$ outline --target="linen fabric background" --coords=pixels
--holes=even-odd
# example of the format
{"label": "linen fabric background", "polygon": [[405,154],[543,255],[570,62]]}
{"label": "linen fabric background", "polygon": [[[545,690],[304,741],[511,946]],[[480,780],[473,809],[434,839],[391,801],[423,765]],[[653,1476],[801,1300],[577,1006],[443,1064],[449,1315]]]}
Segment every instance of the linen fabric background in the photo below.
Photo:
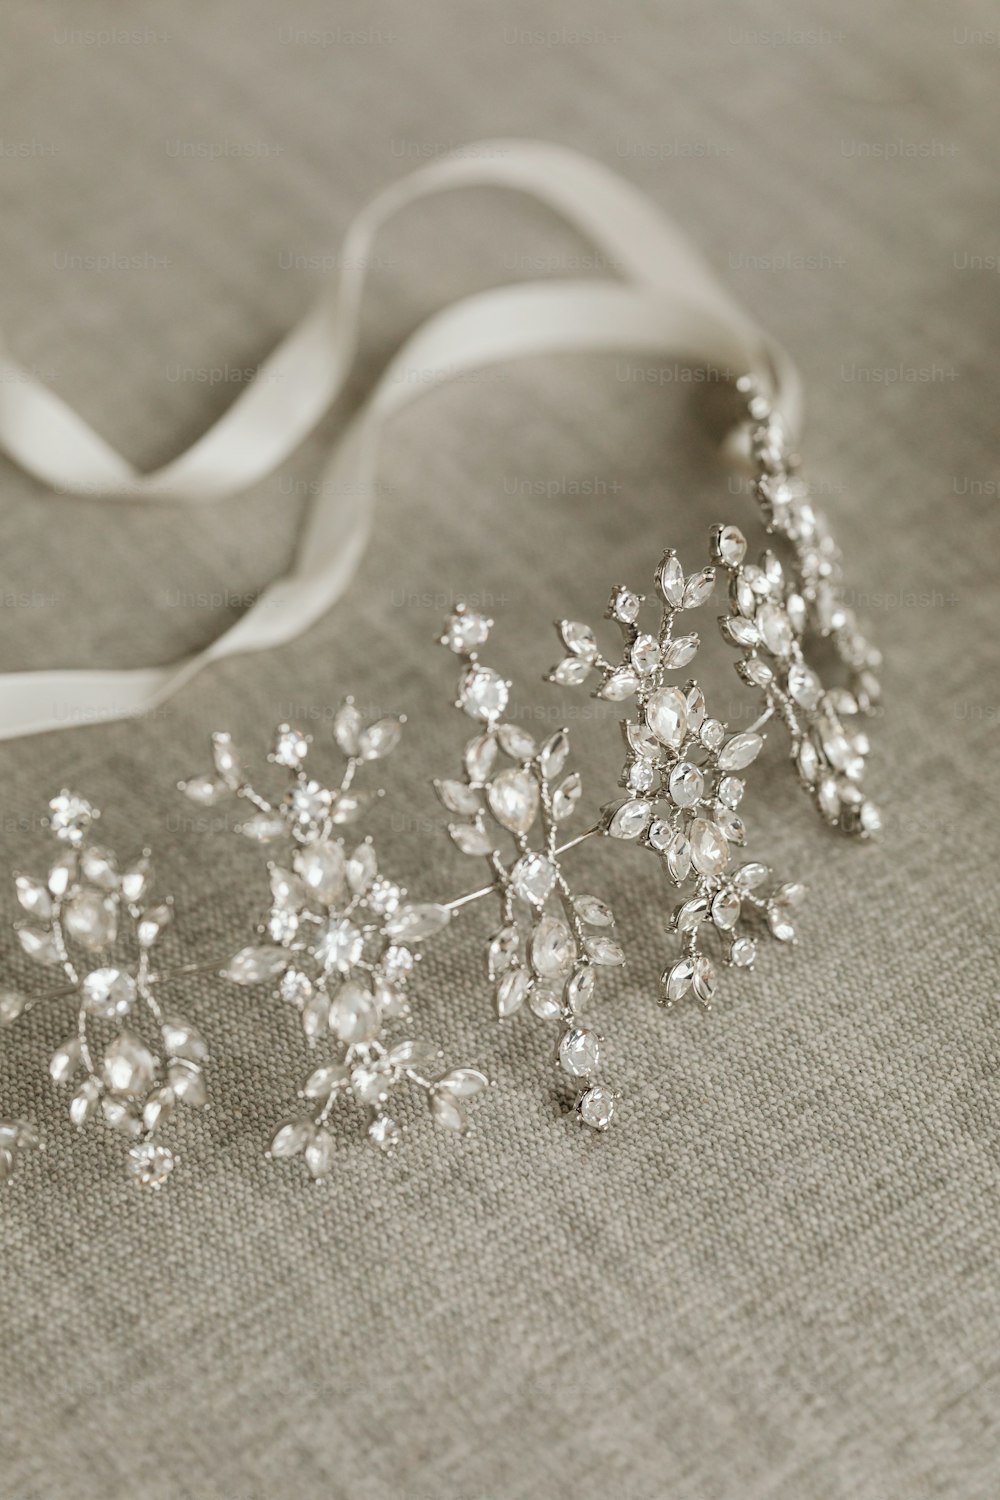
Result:
{"label": "linen fabric background", "polygon": [[[387,3],[103,3],[5,5],[1,322],[14,354],[142,466],[153,467],[194,440],[308,303],[361,202],[422,159],[481,137],[514,134],[566,141],[619,168],[678,218],[759,321],[793,351],[808,390],[805,456],[847,555],[849,581],[886,654],[886,715],[875,727],[870,782],[886,808],[885,842],[868,848],[823,833],[772,744],[746,802],[755,849],[812,889],[797,948],[767,947],[753,976],[730,976],[711,1015],[654,1004],[670,898],[648,856],[580,851],[581,884],[613,896],[632,961],[602,1002],[610,1073],[625,1091],[620,1120],[606,1139],[567,1126],[545,1087],[550,1039],[532,1016],[497,1028],[480,964],[490,916],[478,909],[426,950],[416,1031],[497,1078],[464,1142],[442,1136],[419,1112],[393,1160],[377,1155],[344,1116],[342,1157],[325,1186],[262,1153],[309,1067],[293,1017],[273,1000],[202,977],[172,991],[212,1041],[211,1109],[171,1127],[182,1160],[166,1190],[143,1195],[123,1181],[121,1142],[96,1128],[75,1134],[44,1068],[68,1027],[65,1002],[36,1010],[2,1037],[0,1113],[30,1113],[48,1137],[0,1197],[3,1251],[1,1395],[4,1500],[333,1500],[987,1500],[1000,1486],[997,1249],[996,356],[1000,327],[996,257],[997,21],[988,4],[782,5]],[[208,731],[223,726],[261,757],[277,719],[304,721],[331,769],[330,713],[343,693],[411,718],[373,826],[385,866],[430,898],[448,898],[476,877],[448,842],[428,778],[453,773],[468,725],[453,709],[454,664],[430,644],[454,595],[482,600],[499,621],[492,658],[517,676],[516,713],[529,728],[571,727],[591,806],[611,793],[617,766],[615,710],[539,685],[555,654],[552,618],[598,618],[612,581],[644,584],[667,543],[694,568],[715,520],[749,521],[749,506],[718,457],[719,391],[625,350],[620,357],[537,359],[436,386],[394,423],[385,446],[376,534],[350,593],[310,635],[279,651],[224,663],[147,719],[0,744],[4,869],[40,869],[49,847],[38,821],[49,795],[70,784],[105,810],[101,835],[123,854],[149,843],[179,910],[171,957],[211,957],[241,945],[263,906],[262,856],[177,795],[177,777],[206,768]],[[6,669],[164,662],[207,643],[284,564],[347,400],[283,470],[240,499],[199,510],[54,495],[3,463],[0,656]],[[524,276],[608,273],[546,214],[507,194],[455,193],[407,213],[379,242],[355,400],[394,344],[424,315],[460,293]],[[34,980],[9,930],[3,940],[4,983]],[[716,699],[734,723],[749,709],[720,663]]]}

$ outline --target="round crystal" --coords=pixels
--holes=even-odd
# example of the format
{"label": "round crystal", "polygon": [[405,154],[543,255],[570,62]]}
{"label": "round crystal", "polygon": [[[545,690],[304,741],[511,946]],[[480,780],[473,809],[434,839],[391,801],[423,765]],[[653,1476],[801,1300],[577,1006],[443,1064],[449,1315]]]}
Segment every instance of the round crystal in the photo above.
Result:
{"label": "round crystal", "polygon": [[735,940],[731,947],[729,957],[733,965],[741,967],[750,967],[753,963],[756,953],[756,944],[751,938],[741,937]]}
{"label": "round crystal", "polygon": [[135,982],[131,975],[122,970],[110,967],[96,970],[87,975],[82,982],[83,1006],[89,1014],[104,1020],[113,1020],[127,1014],[133,1005],[136,994]]}
{"label": "round crystal", "polygon": [[729,567],[738,567],[742,562],[747,552],[747,541],[741,531],[735,526],[726,526],[721,529],[717,539],[717,548],[719,557],[724,564]]}
{"label": "round crystal", "polygon": [[741,801],[744,795],[745,785],[741,779],[731,776],[725,776],[719,784],[718,794],[721,801],[730,809],[735,809]]}
{"label": "round crystal", "polygon": [[157,1188],[163,1184],[172,1171],[174,1164],[174,1157],[168,1149],[151,1141],[145,1141],[130,1148],[126,1158],[126,1173],[139,1186]]}
{"label": "round crystal", "polygon": [[315,953],[317,960],[327,969],[334,969],[345,974],[361,959],[364,943],[364,936],[360,929],[348,919],[337,919],[327,924],[316,944]]}
{"label": "round crystal", "polygon": [[789,655],[794,637],[789,619],[783,608],[773,603],[767,602],[758,607],[756,622],[768,649],[779,658]]}
{"label": "round crystal", "polygon": [[695,805],[702,796],[704,789],[704,781],[701,771],[691,763],[681,761],[670,771],[669,788],[671,798],[678,807],[686,808]]}
{"label": "round crystal", "polygon": [[638,615],[641,604],[641,600],[638,595],[626,588],[620,588],[615,591],[612,600],[612,612],[615,618],[624,623],[633,623]]}
{"label": "round crystal", "polygon": [[594,1085],[582,1097],[579,1104],[580,1119],[590,1128],[600,1131],[607,1130],[615,1111],[615,1097],[611,1090],[601,1085]]}
{"label": "round crystal", "polygon": [[476,665],[469,668],[463,676],[460,686],[460,703],[465,712],[474,718],[491,722],[503,713],[508,703],[509,689],[505,680],[492,669]]}
{"label": "round crystal", "polygon": [[452,614],[447,623],[443,643],[459,655],[470,652],[487,641],[490,627],[490,621],[481,614],[459,610]]}
{"label": "round crystal", "polygon": [[564,1033],[559,1045],[559,1060],[564,1071],[574,1077],[587,1077],[596,1071],[599,1062],[600,1048],[598,1037],[594,1032],[580,1028],[574,1028]]}

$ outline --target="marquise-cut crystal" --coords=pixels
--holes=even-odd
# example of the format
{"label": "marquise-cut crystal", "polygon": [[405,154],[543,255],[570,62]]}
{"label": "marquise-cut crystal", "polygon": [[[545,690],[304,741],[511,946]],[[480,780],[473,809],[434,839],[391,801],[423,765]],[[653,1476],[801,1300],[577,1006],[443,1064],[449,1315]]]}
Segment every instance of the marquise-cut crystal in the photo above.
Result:
{"label": "marquise-cut crystal", "polygon": [[530,977],[523,968],[510,968],[500,979],[497,985],[495,995],[497,1014],[502,1019],[514,1014],[522,1006],[530,987]]}
{"label": "marquise-cut crystal", "polygon": [[576,957],[576,945],[573,934],[565,921],[553,914],[546,914],[541,917],[532,935],[530,946],[531,964],[537,974],[544,978],[558,978],[569,974]]}
{"label": "marquise-cut crystal", "polygon": [[699,873],[710,876],[717,876],[725,869],[729,858],[729,849],[726,839],[715,824],[705,819],[695,819],[691,825],[690,834],[692,863]]}
{"label": "marquise-cut crystal", "polygon": [[756,622],[767,647],[777,657],[786,657],[790,652],[794,637],[789,619],[783,608],[771,602],[765,602],[757,609]]}
{"label": "marquise-cut crystal", "polygon": [[628,840],[638,838],[649,822],[652,812],[652,804],[642,799],[636,799],[622,803],[612,815],[608,824],[608,832],[612,837],[623,840]]}
{"label": "marquise-cut crystal", "polygon": [[681,607],[683,601],[684,581],[683,569],[679,560],[675,553],[668,551],[663,557],[656,576],[657,585],[664,600],[670,606],[676,609]]}
{"label": "marquise-cut crystal", "polygon": [[736,526],[725,526],[720,529],[714,538],[715,549],[719,558],[727,567],[734,568],[739,566],[743,562],[747,549],[747,542],[745,537]]}
{"label": "marquise-cut crystal", "polygon": [[727,771],[742,770],[751,764],[757,757],[764,743],[762,735],[752,732],[745,732],[733,736],[724,747],[717,758],[720,769]]}
{"label": "marquise-cut crystal", "polygon": [[788,671],[788,690],[794,700],[807,710],[815,709],[822,693],[822,684],[814,672],[803,664],[796,662],[791,665]]}
{"label": "marquise-cut crystal", "polygon": [[669,789],[672,800],[679,807],[685,808],[692,806],[700,800],[704,791],[704,779],[700,770],[691,763],[682,761],[677,764],[671,772],[669,780]]}

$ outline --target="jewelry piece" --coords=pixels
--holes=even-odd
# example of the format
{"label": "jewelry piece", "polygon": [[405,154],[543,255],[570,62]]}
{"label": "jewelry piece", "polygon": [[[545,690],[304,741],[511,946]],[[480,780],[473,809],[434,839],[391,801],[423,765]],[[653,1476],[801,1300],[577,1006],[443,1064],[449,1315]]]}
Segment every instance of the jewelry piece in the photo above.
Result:
{"label": "jewelry piece", "polygon": [[14,1174],[21,1150],[41,1147],[39,1136],[30,1122],[23,1118],[14,1120],[0,1119],[0,1185],[7,1183]]}
{"label": "jewelry piece", "polygon": [[[583,792],[579,772],[565,773],[571,745],[565,727],[541,744],[518,725],[504,720],[512,684],[479,660],[478,648],[485,645],[494,622],[458,605],[440,640],[464,662],[456,705],[484,727],[464,748],[462,780],[437,781],[434,786],[446,810],[466,820],[448,825],[451,839],[464,854],[488,859],[492,884],[451,904],[457,906],[493,893],[500,903],[501,927],[489,938],[485,958],[497,1015],[502,1022],[526,1006],[540,1019],[560,1024],[555,1059],[558,1075],[573,1088],[573,1105],[583,1123],[602,1132],[610,1125],[619,1096],[601,1077],[602,1038],[588,1020],[596,989],[597,969],[623,965],[625,953],[609,933],[615,921],[611,909],[594,894],[574,894],[563,869],[562,856],[589,834],[558,846],[559,826],[574,814]],[[513,855],[506,858],[498,844],[499,837],[513,842]],[[537,848],[528,838],[537,824]]]}
{"label": "jewelry piece", "polygon": [[387,756],[399,743],[403,718],[384,718],[366,726],[350,698],[336,713],[333,733],[347,760],[338,786],[331,788],[314,779],[305,768],[311,737],[281,724],[268,759],[290,773],[290,785],[281,799],[271,802],[250,785],[228,734],[213,735],[215,774],[180,783],[187,796],[206,806],[231,793],[255,809],[240,831],[256,842],[281,847],[281,862],[268,861],[271,905],[256,942],[235,953],[222,976],[239,985],[270,984],[297,1012],[310,1047],[333,1040],[335,1051],[311,1072],[300,1091],[305,1108],[279,1125],[268,1154],[277,1160],[302,1155],[313,1179],[326,1178],[335,1164],[337,1141],[327,1124],[338,1101],[351,1099],[366,1111],[369,1139],[387,1152],[400,1141],[401,1127],[387,1111],[391,1093],[405,1082],[425,1093],[435,1124],[461,1134],[467,1127],[466,1104],[488,1084],[485,1075],[472,1067],[442,1067],[442,1054],[429,1044],[406,1037],[390,1041],[389,1031],[411,1018],[409,985],[419,960],[419,944],[446,927],[452,913],[448,906],[410,902],[403,887],[381,872],[371,837],[349,848],[335,830],[357,821],[379,794],[355,788],[359,767]]}
{"label": "jewelry piece", "polygon": [[[51,1057],[48,1071],[57,1084],[75,1083],[68,1114],[78,1128],[99,1117],[133,1142],[126,1155],[126,1174],[140,1186],[158,1188],[169,1176],[177,1159],[158,1136],[179,1102],[195,1107],[206,1102],[203,1068],[208,1049],[193,1023],[162,1008],[153,987],[173,975],[152,972],[151,951],[173,915],[170,902],[152,902],[149,850],[121,870],[112,852],[89,841],[89,830],[100,814],[84,799],[65,789],[49,805],[48,825],[63,848],[44,878],[15,875],[16,896],[31,921],[17,928],[22,949],[34,962],[63,972],[68,986],[52,995],[33,997],[11,988],[0,993],[0,1020],[10,1024],[40,1001],[73,997],[76,1003],[76,1029]],[[148,1012],[146,1040],[139,1032],[142,1011]],[[115,957],[127,945],[131,953]]]}

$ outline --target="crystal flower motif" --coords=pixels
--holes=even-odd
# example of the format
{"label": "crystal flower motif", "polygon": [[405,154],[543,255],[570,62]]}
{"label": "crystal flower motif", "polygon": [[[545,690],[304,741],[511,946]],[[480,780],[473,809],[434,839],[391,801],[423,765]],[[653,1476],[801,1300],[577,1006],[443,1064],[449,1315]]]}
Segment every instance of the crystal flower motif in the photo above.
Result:
{"label": "crystal flower motif", "polygon": [[253,809],[241,832],[274,849],[276,857],[267,864],[271,900],[255,941],[239,950],[221,972],[231,983],[266,987],[297,1014],[308,1044],[322,1054],[301,1088],[302,1107],[276,1127],[268,1153],[274,1160],[301,1156],[312,1179],[326,1178],[335,1166],[338,1144],[330,1123],[337,1104],[353,1104],[364,1112],[369,1140],[386,1153],[398,1144],[402,1130],[390,1110],[392,1097],[404,1084],[423,1092],[437,1126],[461,1134],[468,1126],[467,1104],[488,1084],[485,1075],[472,1067],[444,1067],[440,1051],[405,1034],[411,1013],[410,990],[422,943],[442,930],[452,917],[448,906],[410,900],[405,889],[382,871],[372,838],[345,840],[337,830],[360,819],[376,795],[354,785],[361,766],[386,757],[399,743],[403,719],[385,718],[366,726],[349,698],[334,716],[334,735],[346,760],[338,784],[327,787],[307,770],[311,739],[287,724],[277,729],[269,760],[288,773],[289,784],[282,796],[269,800],[251,785],[228,735],[213,736],[215,772],[181,784],[187,795],[203,805],[232,794]]}
{"label": "crystal flower motif", "polygon": [[161,934],[172,919],[172,906],[152,898],[149,851],[121,867],[112,851],[91,841],[90,832],[100,814],[80,797],[65,790],[50,802],[48,824],[62,848],[43,878],[15,875],[16,896],[28,919],[17,931],[22,950],[35,962],[62,975],[66,987],[53,995],[35,997],[12,988],[0,992],[0,1022],[9,1024],[37,1004],[72,997],[76,1005],[75,1028],[49,1061],[52,1081],[73,1087],[68,1116],[78,1128],[99,1120],[131,1142],[126,1158],[126,1174],[140,1186],[159,1187],[173,1171],[175,1156],[159,1137],[179,1105],[198,1106],[206,1101],[203,1067],[208,1051],[195,1024],[163,1007],[155,991],[166,977],[152,970],[152,957]]}
{"label": "crystal flower motif", "polygon": [[615,1112],[619,1096],[603,1078],[603,1040],[590,1018],[600,969],[622,966],[625,954],[612,934],[614,918],[610,908],[596,896],[573,893],[561,857],[576,840],[560,845],[561,826],[574,815],[582,796],[581,777],[567,767],[570,750],[569,733],[563,728],[539,745],[530,733],[504,718],[511,684],[479,660],[478,648],[487,642],[492,621],[459,605],[447,622],[440,642],[462,659],[457,706],[477,723],[477,731],[464,750],[461,777],[435,782],[439,799],[456,820],[449,825],[450,836],[462,854],[487,860],[491,884],[456,903],[494,894],[498,902],[500,925],[488,940],[485,957],[497,1017],[503,1021],[524,1010],[556,1028],[554,1053],[558,1071],[580,1121],[594,1129],[606,1130]]}
{"label": "crystal flower motif", "polygon": [[723,722],[711,716],[698,680],[678,678],[699,651],[700,638],[687,627],[688,613],[707,603],[716,585],[712,566],[686,576],[676,552],[666,551],[654,576],[661,614],[654,630],[643,628],[644,597],[621,585],[613,589],[605,616],[619,625],[623,641],[619,660],[605,658],[589,625],[562,620],[556,627],[568,655],[549,672],[550,680],[575,686],[597,675],[595,697],[628,704],[628,716],[621,724],[626,754],[619,781],[624,793],[602,809],[602,831],[613,840],[634,842],[656,853],[669,879],[683,896],[673,912],[671,928],[681,939],[681,955],[662,972],[662,999],[669,1006],[689,992],[708,1008],[718,985],[717,961],[747,969],[757,953],[756,926],[787,942],[796,936],[791,913],[804,894],[804,886],[788,884],[763,892],[771,871],[759,862],[740,862],[738,852],[746,843],[746,828],[739,812],[745,792],[744,773],[758,757],[765,740],[757,727],[731,734]]}

